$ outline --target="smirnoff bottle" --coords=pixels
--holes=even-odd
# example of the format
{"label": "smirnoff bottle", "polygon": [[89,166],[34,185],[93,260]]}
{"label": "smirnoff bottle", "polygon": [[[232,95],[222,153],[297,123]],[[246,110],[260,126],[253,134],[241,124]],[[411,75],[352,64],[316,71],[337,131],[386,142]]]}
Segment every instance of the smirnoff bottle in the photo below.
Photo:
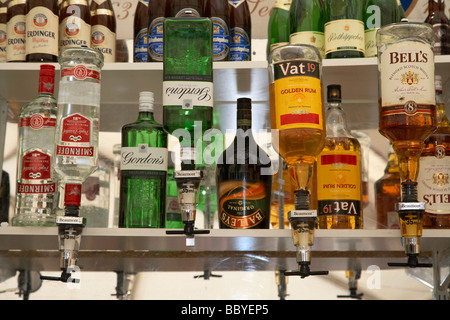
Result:
{"label": "smirnoff bottle", "polygon": [[22,108],[19,118],[19,142],[17,176],[16,205],[15,217],[11,220],[13,225],[46,226],[54,226],[56,214],[56,187],[53,160],[54,156],[54,141],[57,110],[57,102],[53,95],[54,87],[55,68],[51,65],[41,65],[39,83],[39,94],[37,98]]}

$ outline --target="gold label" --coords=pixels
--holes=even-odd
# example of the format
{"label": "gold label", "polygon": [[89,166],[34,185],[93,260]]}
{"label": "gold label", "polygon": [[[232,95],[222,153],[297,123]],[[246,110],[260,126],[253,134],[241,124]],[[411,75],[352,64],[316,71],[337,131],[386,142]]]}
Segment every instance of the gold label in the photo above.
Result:
{"label": "gold label", "polygon": [[74,16],[66,17],[60,24],[59,34],[60,36],[60,48],[75,47],[80,47],[84,45],[90,48],[91,38],[91,26],[82,19],[73,15]]}
{"label": "gold label", "polygon": [[365,45],[364,40],[364,23],[358,20],[345,19],[341,20],[337,20],[331,21],[325,24],[325,52],[326,54],[337,51],[344,50],[354,50],[364,52]]}
{"label": "gold label", "polygon": [[7,61],[25,61],[25,57],[26,53],[25,49],[26,25],[26,19],[25,15],[16,15],[10,19],[10,20],[7,24],[7,36],[8,34],[6,52],[7,57]]}
{"label": "gold label", "polygon": [[103,53],[105,63],[111,62],[115,62],[116,50],[116,34],[106,27],[102,25],[94,25],[91,29],[91,48],[95,49]]}
{"label": "gold label", "polygon": [[37,53],[42,53],[51,54],[57,56],[58,54],[58,42],[59,18],[50,10],[44,7],[36,7],[31,9],[26,16],[26,54]]}

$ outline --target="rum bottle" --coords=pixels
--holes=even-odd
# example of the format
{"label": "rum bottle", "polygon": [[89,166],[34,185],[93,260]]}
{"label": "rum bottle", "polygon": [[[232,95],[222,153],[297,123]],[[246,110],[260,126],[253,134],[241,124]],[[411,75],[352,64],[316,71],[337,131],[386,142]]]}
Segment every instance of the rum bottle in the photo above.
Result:
{"label": "rum bottle", "polygon": [[324,20],[324,9],[322,0],[293,0],[290,11],[290,35],[289,39],[290,43],[306,44],[315,46],[319,51],[322,58],[325,58]]}
{"label": "rum bottle", "polygon": [[40,68],[38,97],[21,109],[19,117],[19,140],[17,174],[16,206],[15,215],[12,221],[12,225],[46,226],[55,226],[57,200],[56,179],[54,167],[55,146],[54,142],[57,111],[57,102],[54,95],[55,66],[42,64]]}
{"label": "rum bottle", "polygon": [[230,10],[230,61],[250,61],[252,53],[251,48],[251,28],[252,28],[250,11],[246,0],[229,0]]}
{"label": "rum bottle", "polygon": [[213,25],[213,61],[225,61],[229,60],[230,48],[230,19],[228,0],[206,0],[204,7],[204,16],[211,18]]}
{"label": "rum bottle", "polygon": [[236,135],[231,145],[220,156],[216,166],[216,182],[218,197],[219,228],[244,229],[268,229],[270,225],[270,202],[272,182],[271,162],[269,157],[263,149],[259,147],[254,138],[251,127],[251,98],[238,98],[237,103],[237,128]]}
{"label": "rum bottle", "polygon": [[326,113],[326,136],[325,145],[317,159],[317,188],[318,210],[318,229],[362,229],[362,200],[361,177],[361,147],[358,139],[353,136],[347,128],[347,123],[344,111],[341,106],[341,85],[329,85],[327,88],[327,95],[328,107]]}
{"label": "rum bottle", "polygon": [[164,228],[166,221],[165,213],[166,195],[166,185],[168,161],[167,134],[160,125],[154,120],[153,109],[153,92],[141,92],[139,99],[139,113],[137,121],[123,126],[122,133],[120,176],[120,198],[119,227],[126,228]]}
{"label": "rum bottle", "polygon": [[58,55],[59,19],[59,12],[57,2],[53,0],[28,0],[26,3],[26,62],[57,62]]}
{"label": "rum bottle", "polygon": [[424,214],[423,228],[450,228],[450,124],[445,112],[445,107],[442,89],[442,79],[440,75],[435,75],[437,129],[425,141],[425,145],[420,158],[420,169],[418,177],[418,197],[420,201],[424,201],[426,208]]}
{"label": "rum bottle", "polygon": [[201,0],[170,0],[170,13],[169,17],[179,17],[183,15],[187,12],[189,12],[189,16],[190,15],[194,17],[204,17],[203,6],[203,1]]}
{"label": "rum bottle", "polygon": [[148,27],[148,61],[155,62],[163,62],[163,41],[164,37],[163,33],[164,29],[164,18],[170,16],[170,4],[169,0],[161,0],[159,1],[150,1],[148,7],[149,26]]}
{"label": "rum bottle", "polygon": [[289,36],[290,32],[289,23],[289,10],[291,6],[291,0],[276,0],[271,12],[268,25],[268,39],[267,54],[269,54],[272,49],[277,46],[289,44]]}
{"label": "rum bottle", "polygon": [[7,11],[8,1],[4,0],[1,0],[0,3],[0,62],[6,62],[6,55],[7,35]]}
{"label": "rum bottle", "polygon": [[7,62],[24,62],[26,59],[26,47],[25,43],[26,35],[26,0],[19,0],[15,1],[9,1],[7,11],[7,27],[6,31],[7,37],[6,56]]}
{"label": "rum bottle", "polygon": [[87,0],[64,0],[61,4],[59,15],[59,46],[60,50],[64,48],[75,47],[90,47],[91,41],[91,24],[90,9]]}
{"label": "rum bottle", "polygon": [[428,14],[424,22],[430,24],[433,28],[434,33],[435,37],[434,46],[434,51],[435,55],[443,55],[450,54],[450,31],[449,20],[445,13],[445,4],[444,0],[428,0]]}
{"label": "rum bottle", "polygon": [[91,13],[91,48],[98,50],[104,55],[104,62],[111,63],[116,61],[116,19],[112,5],[111,0],[93,0],[90,7]]}
{"label": "rum bottle", "polygon": [[324,33],[325,31],[325,50],[326,58],[353,58],[364,57],[365,48],[364,37],[364,25],[363,21],[364,17],[364,1],[358,0],[324,0],[325,20]]}
{"label": "rum bottle", "polygon": [[148,62],[148,31],[149,23],[148,8],[149,0],[139,0],[137,4],[134,16],[133,27],[134,25],[133,31],[134,29],[133,37],[134,41],[133,48],[133,62]]}

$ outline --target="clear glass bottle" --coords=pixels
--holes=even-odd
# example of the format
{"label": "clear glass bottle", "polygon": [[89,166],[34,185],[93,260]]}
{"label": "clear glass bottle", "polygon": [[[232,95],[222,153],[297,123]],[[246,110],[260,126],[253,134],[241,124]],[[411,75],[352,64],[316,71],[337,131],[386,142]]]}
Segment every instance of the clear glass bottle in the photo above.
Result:
{"label": "clear glass bottle", "polygon": [[139,98],[139,112],[137,121],[123,126],[122,131],[120,179],[120,196],[119,227],[126,228],[164,228],[166,221],[165,215],[167,170],[168,166],[167,134],[159,123],[154,120],[153,109],[153,92],[141,92]]}
{"label": "clear glass bottle", "polygon": [[289,36],[290,32],[289,21],[289,10],[291,6],[291,0],[276,0],[271,12],[268,24],[268,33],[267,54],[269,54],[271,50],[277,46],[289,44]]}
{"label": "clear glass bottle", "polygon": [[55,225],[57,202],[56,178],[54,168],[55,147],[54,142],[57,111],[57,102],[54,95],[55,66],[42,64],[40,68],[38,97],[21,109],[19,116],[19,140],[17,174],[16,206],[15,215],[12,221],[12,225],[51,226]]}

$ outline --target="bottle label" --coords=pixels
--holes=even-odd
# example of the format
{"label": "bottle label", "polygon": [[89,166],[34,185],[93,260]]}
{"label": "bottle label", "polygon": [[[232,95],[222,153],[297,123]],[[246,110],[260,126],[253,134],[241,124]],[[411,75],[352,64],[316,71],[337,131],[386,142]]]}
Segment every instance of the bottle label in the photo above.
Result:
{"label": "bottle label", "polygon": [[381,54],[380,61],[381,93],[382,109],[382,116],[401,114],[413,115],[418,114],[430,114],[434,112],[435,108],[434,65],[433,52],[430,46],[413,41],[404,41],[390,46]]}
{"label": "bottle label", "polygon": [[236,8],[238,7],[246,1],[247,0],[229,0],[229,2],[228,0],[229,4]]}
{"label": "bottle label", "polygon": [[251,61],[251,42],[250,37],[244,29],[237,27],[230,29],[230,61]]}
{"label": "bottle label", "polygon": [[239,229],[243,229],[255,227],[266,219],[265,211],[269,208],[265,208],[266,197],[271,196],[266,194],[265,187],[263,182],[258,182],[252,183],[240,181],[227,181],[229,182],[222,183],[219,188],[219,197],[220,219],[223,224],[230,228]]}
{"label": "bottle label", "polygon": [[338,51],[345,50],[353,50],[357,51],[364,52],[365,45],[364,36],[364,24],[361,20],[344,19],[327,22],[325,25],[325,54]]}
{"label": "bottle label", "polygon": [[365,35],[365,57],[373,57],[377,56],[377,52],[376,39],[377,28],[373,28],[375,29],[369,29],[365,30],[364,37]]}
{"label": "bottle label", "polygon": [[84,80],[88,79],[92,79],[96,81],[98,84],[100,81],[100,74],[98,71],[87,68],[85,65],[80,64],[72,68],[64,68],[61,72],[61,77],[62,79],[68,77],[73,77],[77,80],[83,81]]}
{"label": "bottle label", "polygon": [[[181,105],[183,109],[191,110],[196,106],[202,106],[213,107],[213,82],[197,81],[186,79],[186,81],[163,81],[163,106],[176,105]],[[189,78],[189,74],[185,77]]]}
{"label": "bottle label", "polygon": [[361,216],[361,190],[360,157],[359,152],[347,151],[349,152],[341,151],[338,153],[331,151],[322,151],[318,157],[317,166],[317,185],[318,215],[336,215],[357,216]]}
{"label": "bottle label", "polygon": [[292,60],[274,64],[274,89],[276,129],[310,128],[323,129],[323,115],[322,92],[320,77],[320,63],[307,60]]}
{"label": "bottle label", "polygon": [[95,25],[91,27],[91,48],[95,49],[99,51],[103,54],[105,64],[106,63],[110,63],[115,62],[116,50],[116,34],[109,29],[105,26],[101,25]]}
{"label": "bottle label", "polygon": [[280,9],[284,10],[289,11],[291,4],[292,0],[275,0],[275,2],[273,6],[273,9],[277,8]]}
{"label": "bottle label", "polygon": [[317,48],[319,51],[322,58],[325,58],[325,45],[324,34],[323,32],[307,31],[305,32],[300,32],[292,33],[290,36],[290,43],[295,44],[304,44],[311,45]]}
{"label": "bottle label", "polygon": [[54,14],[50,9],[43,7],[35,7],[28,12],[26,16],[26,54],[41,53],[49,54],[57,56],[58,54],[58,41],[59,19],[58,15]]}
{"label": "bottle label", "polygon": [[7,57],[7,61],[25,61],[26,47],[25,49],[26,27],[26,15],[17,15],[12,17],[7,24],[7,46],[6,51]]}
{"label": "bottle label", "polygon": [[418,182],[417,188],[418,196],[418,200],[425,202],[427,212],[435,214],[450,214],[450,149],[446,150],[444,146],[440,145],[435,147],[435,156],[422,156],[420,159],[420,168],[417,180]]}
{"label": "bottle label", "polygon": [[81,204],[81,191],[82,185],[80,184],[65,184],[64,200],[64,204],[65,206],[69,205],[80,206]]}
{"label": "bottle label", "polygon": [[148,144],[140,144],[136,147],[121,147],[121,158],[120,169],[121,171],[130,170],[163,171],[167,171],[168,163],[168,152],[167,148],[150,147]]}
{"label": "bottle label", "polygon": [[229,29],[225,21],[218,17],[213,17],[211,18],[213,25],[213,55],[214,61],[219,61],[224,60],[227,56],[229,52]]}
{"label": "bottle label", "polygon": [[[43,194],[54,193],[56,190],[56,184],[48,180],[52,179],[52,158],[50,154],[40,150],[30,150],[29,152],[25,152],[22,157],[21,178],[21,182],[18,182],[17,189],[17,193],[34,194],[42,193]],[[30,183],[23,183],[23,180],[30,180]]]}
{"label": "bottle label", "polygon": [[33,116],[29,117],[20,118],[19,125],[19,127],[29,127],[35,130],[39,130],[43,127],[55,127],[56,125],[56,119],[54,118],[44,117],[40,114],[34,114]]}
{"label": "bottle label", "polygon": [[92,126],[92,122],[90,119],[78,114],[72,114],[62,119],[61,124],[61,128],[60,141],[68,145],[57,145],[56,151],[56,155],[61,156],[94,157],[94,147],[90,146],[78,146],[72,144],[81,143],[88,144],[91,142]]}
{"label": "bottle label", "polygon": [[7,34],[6,23],[0,23],[0,62],[6,62],[6,54],[7,38]]}
{"label": "bottle label", "polygon": [[60,38],[59,43],[60,49],[70,47],[79,47],[83,46],[90,47],[91,39],[91,26],[82,19],[74,15],[65,18],[60,24],[59,33]]}
{"label": "bottle label", "polygon": [[148,47],[147,49],[148,43],[148,28],[143,28],[138,31],[134,40],[134,61],[137,62],[148,62],[148,52],[147,54]]}
{"label": "bottle label", "polygon": [[164,17],[160,17],[153,19],[149,27],[148,38],[148,53],[152,60],[162,62],[163,60],[163,33]]}

